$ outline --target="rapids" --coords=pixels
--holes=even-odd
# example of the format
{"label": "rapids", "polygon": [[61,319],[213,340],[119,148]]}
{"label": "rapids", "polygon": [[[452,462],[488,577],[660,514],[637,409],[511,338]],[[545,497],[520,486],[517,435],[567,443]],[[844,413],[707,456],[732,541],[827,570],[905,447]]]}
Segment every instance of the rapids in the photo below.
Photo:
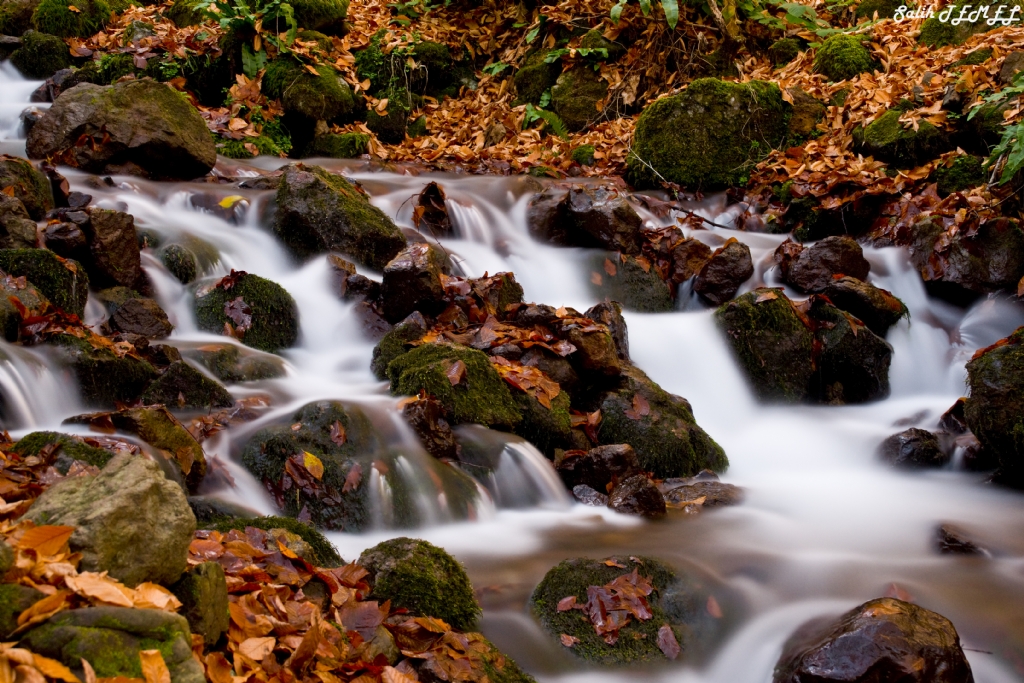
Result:
{"label": "rapids", "polygon": [[[581,671],[533,622],[524,608],[531,590],[550,567],[567,557],[650,554],[678,564],[695,563],[716,575],[744,600],[745,610],[716,652],[705,661],[629,672],[635,680],[697,683],[760,683],[768,681],[786,636],[809,617],[842,611],[897,587],[917,602],[948,617],[958,628],[978,683],[1024,682],[1024,496],[984,484],[984,476],[950,468],[924,473],[896,472],[874,459],[874,449],[885,436],[913,425],[929,428],[965,390],[965,363],[976,350],[1024,325],[1024,309],[1009,299],[991,296],[965,311],[929,298],[903,250],[865,248],[873,282],[903,299],[912,313],[887,336],[894,349],[890,399],[849,407],[767,406],[756,403],[708,311],[691,300],[668,314],[626,313],[633,360],[666,389],[690,399],[699,424],[725,448],[732,464],[724,479],[747,490],[743,505],[649,522],[572,504],[546,460],[528,444],[509,437],[496,475],[476,485],[476,495],[460,516],[430,481],[438,464],[423,451],[395,412],[396,401],[368,370],[373,343],[365,337],[352,307],[332,295],[324,256],[298,266],[257,219],[267,194],[248,190],[237,225],[193,207],[192,195],[227,189],[213,184],[157,183],[119,176],[110,187],[72,169],[63,169],[73,188],[91,193],[95,204],[132,213],[138,228],[165,237],[190,236],[207,242],[215,253],[203,275],[211,277],[242,269],[277,281],[295,297],[301,313],[301,339],[284,354],[286,376],[228,388],[238,397],[268,394],[274,409],[259,421],[220,433],[204,444],[209,457],[225,465],[235,483],[216,495],[268,514],[274,507],[263,489],[236,461],[240,447],[255,429],[311,400],[329,398],[361,402],[398,453],[394,465],[419,487],[419,529],[389,529],[387,483],[376,477],[377,529],[366,534],[328,534],[347,560],[384,538],[414,534],[444,547],[465,563],[484,604],[482,631],[543,683],[620,680],[622,672]],[[597,302],[589,284],[588,251],[550,247],[531,240],[525,225],[526,204],[537,180],[387,171],[359,162],[323,162],[360,180],[378,206],[403,226],[411,226],[412,198],[431,179],[443,185],[459,238],[441,240],[463,273],[472,277],[511,269],[529,300],[584,309]],[[0,420],[16,436],[39,428],[60,429],[61,419],[82,411],[72,379],[39,349],[0,345]],[[185,347],[226,339],[197,331],[187,291],[148,249],[142,261],[175,328],[169,344]],[[0,66],[0,152],[25,153],[18,117],[34,88],[6,64]],[[940,556],[932,548],[934,528],[942,520],[978,530],[1002,551],[992,558]],[[769,255],[785,237],[714,229],[692,233],[713,246],[734,235],[751,246],[757,273],[744,287],[779,283]],[[216,172],[253,175],[283,162],[263,157],[247,167],[223,159]],[[693,208],[722,224],[735,217],[720,198],[710,198]],[[103,310],[91,299],[87,322],[100,322]],[[642,213],[651,226],[670,222]]]}

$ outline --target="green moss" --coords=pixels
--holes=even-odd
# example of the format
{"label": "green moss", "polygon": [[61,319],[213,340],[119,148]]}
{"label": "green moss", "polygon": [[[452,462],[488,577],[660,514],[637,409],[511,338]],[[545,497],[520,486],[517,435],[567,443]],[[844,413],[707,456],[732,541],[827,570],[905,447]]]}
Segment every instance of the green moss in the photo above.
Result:
{"label": "green moss", "polygon": [[[46,213],[55,206],[49,178],[23,158],[7,155],[0,155],[0,188],[10,188],[14,198],[20,200],[31,218],[38,221],[44,218]],[[34,33],[24,37],[25,44],[29,45],[39,34]],[[57,41],[65,52],[67,47],[61,41]]]}
{"label": "green moss", "polygon": [[900,120],[901,112],[894,109],[886,112],[866,127],[855,129],[854,134],[855,147],[862,153],[891,164],[897,168],[911,168],[934,158],[949,148],[950,144],[947,134],[927,121],[919,121],[917,130],[905,127]]}
{"label": "green moss", "polygon": [[792,61],[798,56],[802,49],[801,44],[796,38],[783,38],[778,40],[769,47],[768,55],[775,65],[779,66],[787,64]]}
{"label": "green moss", "polygon": [[426,121],[426,115],[421,115],[409,124],[407,130],[408,136],[413,138],[422,137],[429,134]]}
{"label": "green moss", "polygon": [[225,324],[230,321],[224,310],[227,303],[239,297],[251,308],[251,327],[246,331],[241,341],[248,346],[273,353],[292,346],[298,337],[299,327],[297,306],[290,294],[276,283],[251,274],[244,274],[228,292],[218,286],[196,299],[197,322],[200,329],[213,332],[222,332]]}
{"label": "green moss", "polygon": [[62,38],[75,37],[89,37],[101,30],[110,19],[111,9],[105,0],[74,0],[74,6],[78,11],[71,11],[71,0],[41,0],[33,15],[33,22],[36,30]]}
{"label": "green moss", "polygon": [[17,617],[34,603],[46,596],[42,593],[32,588],[15,584],[0,584],[0,638],[7,640],[11,633],[17,629]]}
{"label": "green moss", "polygon": [[333,48],[333,41],[330,36],[320,32],[312,30],[300,29],[297,34],[297,40],[304,42],[311,42],[315,43],[317,48],[325,53],[330,52]]}
{"label": "green moss", "polygon": [[324,157],[348,159],[360,156],[368,152],[370,136],[362,133],[352,133],[336,134],[330,133],[315,138],[307,148],[304,157]]}
{"label": "green moss", "polygon": [[163,16],[171,21],[180,28],[198,25],[204,22],[206,18],[204,14],[199,8],[200,0],[174,0],[170,6],[163,11]]}
{"label": "green moss", "polygon": [[[610,558],[617,566],[609,566],[602,561],[581,558],[564,561],[550,570],[531,595],[530,602],[531,611],[548,633],[557,638],[563,633],[580,639],[569,652],[587,661],[607,665],[664,662],[665,658],[657,644],[659,627],[672,621],[662,606],[662,592],[676,581],[676,573],[658,560],[648,557]],[[641,575],[650,579],[655,591],[647,598],[654,616],[642,622],[633,617],[628,624],[620,630],[618,642],[610,647],[596,632],[590,620],[578,610],[558,611],[557,605],[564,597],[575,596],[578,604],[586,604],[588,600],[587,589],[591,586],[602,586],[635,569]],[[680,645],[685,647],[688,640],[686,632],[677,626],[673,630]]]}
{"label": "green moss", "polygon": [[597,105],[607,96],[609,84],[600,77],[600,73],[585,65],[581,65],[561,74],[551,92],[551,107],[570,131],[581,131],[604,113]]}
{"label": "green moss", "polygon": [[576,163],[582,166],[592,166],[595,162],[595,149],[593,145],[589,144],[581,145],[573,149],[570,155],[572,160]]}
{"label": "green moss", "polygon": [[343,31],[349,3],[348,0],[290,0],[294,13],[297,25],[305,29],[335,35],[339,34]]}
{"label": "green moss", "polygon": [[79,316],[83,316],[88,293],[89,279],[84,269],[77,261],[61,259],[51,252],[43,249],[0,249],[0,270],[17,277],[24,276],[34,285],[57,307]]}
{"label": "green moss", "polygon": [[544,93],[552,88],[556,83],[561,70],[560,60],[555,60],[552,64],[544,61],[549,52],[542,50],[528,55],[522,66],[515,74],[513,78],[517,96],[516,104],[528,103],[539,104]]}
{"label": "green moss", "polygon": [[107,53],[101,58],[98,69],[99,73],[99,84],[108,85],[116,82],[123,77],[135,73],[135,69],[133,55],[126,53]]}
{"label": "green moss", "polygon": [[474,596],[472,585],[462,565],[445,551],[424,541],[407,538],[397,538],[379,544],[367,550],[360,556],[358,563],[371,573],[372,581],[371,596],[381,601],[390,600],[393,608],[404,608],[415,614],[439,618],[458,630],[470,630],[482,612]]}
{"label": "green moss", "polygon": [[409,90],[396,87],[385,90],[381,95],[382,99],[388,99],[386,115],[379,114],[376,110],[372,109],[367,112],[366,125],[381,141],[390,144],[401,144],[405,139],[409,114],[411,110]]}
{"label": "green moss", "polygon": [[161,261],[171,274],[183,284],[188,284],[195,280],[197,276],[198,266],[195,254],[184,246],[177,244],[170,244],[160,250],[160,257]]}
{"label": "green moss", "polygon": [[530,675],[522,670],[513,660],[502,653],[490,642],[484,639],[484,643],[488,646],[489,651],[483,654],[484,672],[489,680],[493,683],[536,683],[535,679]]}
{"label": "green moss", "polygon": [[752,166],[773,148],[781,144],[786,137],[789,111],[776,84],[758,81],[740,84],[706,78],[694,81],[680,94],[659,99],[645,108],[636,125],[633,150],[627,160],[627,178],[638,187],[657,187],[662,179],[696,189],[718,189],[738,184]]}
{"label": "green moss", "polygon": [[564,390],[551,401],[551,408],[544,407],[536,398],[524,392],[516,390],[511,393],[522,415],[522,420],[515,428],[515,433],[529,441],[541,451],[553,458],[555,448],[566,448],[571,439],[570,396]]}
{"label": "green moss", "polygon": [[[259,156],[271,156],[280,157],[286,155],[291,146],[289,141],[287,148],[282,148],[275,139],[266,135],[261,135],[255,138],[246,138],[239,140],[222,139],[217,145],[219,154],[232,159],[250,159]],[[246,147],[246,142],[256,146],[256,154]]]}
{"label": "green moss", "polygon": [[[936,16],[926,20],[922,25],[918,41],[922,45],[934,48],[950,45],[961,45],[974,35],[990,31],[995,27],[988,24],[988,18],[994,15],[994,8],[1000,4],[1004,5],[1003,15],[1008,17],[1013,6],[1021,6],[1019,2],[1008,3],[1008,7],[1003,3],[995,2],[995,0],[962,0],[952,6],[952,12],[948,20],[944,22]],[[989,16],[982,15],[973,23],[969,23],[965,20],[971,12],[987,6],[992,10]],[[963,22],[957,25],[952,25],[951,20],[960,17],[961,11],[967,7]]]}
{"label": "green moss", "polygon": [[367,47],[355,52],[356,68],[357,74],[361,80],[371,80],[371,92],[381,92],[404,82],[406,71],[405,61],[403,57],[394,53],[385,54],[381,46],[383,40],[387,32],[382,28],[371,39]]}
{"label": "green moss", "polygon": [[[393,360],[387,367],[392,393],[398,395],[415,395],[422,390],[437,398],[457,423],[474,423],[507,428],[515,426],[523,419],[506,385],[491,365],[487,355],[475,349],[445,343],[421,345]],[[466,365],[465,379],[453,387],[446,373],[459,360]]]}
{"label": "green moss", "polygon": [[234,405],[234,399],[225,388],[182,361],[176,361],[169,366],[160,377],[150,384],[140,398],[144,405],[163,404],[173,409],[227,407]]}
{"label": "green moss", "polygon": [[21,456],[38,455],[43,448],[56,443],[56,448],[54,452],[55,462],[58,469],[62,474],[66,474],[72,462],[76,460],[101,468],[105,466],[113,456],[109,451],[86,444],[79,437],[55,432],[32,432],[19,440],[11,450]]}
{"label": "green moss", "polygon": [[862,73],[869,72],[875,69],[877,65],[872,58],[870,52],[856,36],[839,34],[830,37],[819,47],[814,62],[814,72],[823,74],[832,81],[840,81],[850,79]]}
{"label": "green moss", "polygon": [[985,170],[983,158],[969,155],[956,156],[951,166],[941,166],[934,172],[932,178],[937,184],[937,190],[942,197],[950,194],[985,184],[990,174]]}
{"label": "green moss", "polygon": [[318,530],[293,518],[274,516],[263,517],[226,519],[215,524],[211,528],[218,531],[225,532],[232,530],[243,530],[247,527],[254,527],[267,531],[280,528],[297,535],[310,546],[313,551],[314,555],[306,560],[318,567],[337,567],[343,565],[344,561],[329,540]]}
{"label": "green moss", "polygon": [[425,334],[426,330],[423,326],[409,321],[401,321],[391,328],[378,343],[374,349],[371,364],[371,368],[377,378],[381,380],[387,379],[388,367],[392,361],[407,352],[406,343],[420,339]]}
{"label": "green moss", "polygon": [[275,362],[269,358],[253,353],[243,355],[235,345],[225,344],[213,349],[200,349],[198,360],[220,380],[231,382],[242,382],[276,378],[282,376],[284,372],[280,364]]}
{"label": "green moss", "polygon": [[331,121],[354,110],[355,102],[352,91],[332,67],[325,65],[316,67],[317,75],[311,73],[299,62],[287,54],[269,62],[263,82],[263,90],[268,97],[281,100],[285,113],[301,116],[314,121],[321,120]]}
{"label": "green moss", "polygon": [[156,375],[156,371],[148,362],[128,356],[119,358],[109,349],[94,349],[85,341],[69,335],[57,335],[50,342],[62,348],[75,373],[85,404],[95,406],[110,406],[116,402],[129,403],[133,401]]}
{"label": "green moss", "polygon": [[866,18],[871,19],[877,11],[879,20],[889,19],[893,18],[898,7],[905,4],[899,0],[864,0],[857,6],[856,13],[856,18]]}
{"label": "green moss", "polygon": [[8,0],[0,4],[0,35],[20,36],[32,28],[31,18],[35,8],[35,3],[31,0]]}
{"label": "green moss", "polygon": [[951,64],[951,67],[956,67],[982,64],[990,59],[993,54],[993,48],[982,48],[971,52],[961,59]]}
{"label": "green moss", "polygon": [[[655,269],[648,266],[646,270],[635,257],[621,255],[617,258],[601,253],[594,257],[591,268],[600,278],[601,284],[595,284],[595,279],[591,280],[592,288],[598,297],[620,302],[626,309],[643,312],[663,312],[675,310],[675,302],[669,285],[660,277]],[[612,261],[616,275],[609,275],[604,264],[606,260]]]}

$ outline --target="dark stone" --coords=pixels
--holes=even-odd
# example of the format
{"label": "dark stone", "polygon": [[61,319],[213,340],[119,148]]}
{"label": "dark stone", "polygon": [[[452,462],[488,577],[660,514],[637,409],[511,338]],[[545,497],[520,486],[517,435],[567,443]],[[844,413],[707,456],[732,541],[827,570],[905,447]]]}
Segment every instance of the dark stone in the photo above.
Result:
{"label": "dark stone", "polygon": [[636,453],[629,444],[616,444],[596,447],[585,452],[571,452],[556,463],[556,470],[567,488],[574,490],[577,485],[586,485],[598,491],[608,491],[609,484],[614,485],[641,472]]}
{"label": "dark stone", "polygon": [[136,231],[133,216],[123,212],[94,208],[88,210],[89,221],[81,226],[88,241],[91,259],[84,261],[92,283],[99,288],[114,286],[138,287],[142,276],[141,262]]}
{"label": "dark stone", "polygon": [[160,257],[161,261],[171,274],[182,284],[189,284],[195,280],[198,274],[198,263],[196,255],[190,249],[178,244],[170,244],[160,250]]}
{"label": "dark stone", "polygon": [[623,365],[619,358],[615,343],[610,331],[602,326],[595,330],[574,323],[562,329],[562,336],[576,347],[576,351],[569,355],[570,360],[580,375],[594,375],[600,378],[615,377],[621,374]]}
{"label": "dark stone", "polygon": [[741,285],[753,275],[754,270],[749,247],[733,238],[722,247],[716,250],[697,276],[693,287],[694,291],[713,304],[720,305],[733,298]]}
{"label": "dark stone", "polygon": [[998,77],[999,81],[1004,85],[1010,85],[1019,73],[1024,70],[1024,51],[1015,51],[1009,53],[1004,59],[999,72]]}
{"label": "dark stone", "polygon": [[822,293],[832,283],[836,276],[843,275],[862,281],[867,277],[870,267],[863,255],[862,249],[856,241],[846,236],[830,236],[807,248],[789,241],[782,244],[775,252],[775,259],[781,268],[783,281],[804,293]]}
{"label": "dark stone", "polygon": [[628,363],[630,359],[629,353],[628,332],[626,323],[622,313],[622,307],[619,303],[612,301],[605,301],[592,307],[585,312],[584,316],[604,325],[608,328],[612,336],[619,359]]}
{"label": "dark stone", "polygon": [[596,507],[607,507],[609,500],[608,495],[599,492],[588,486],[582,484],[575,486],[572,490],[572,494],[577,501],[585,505]]}
{"label": "dark stone", "polygon": [[330,269],[332,288],[339,298],[344,300],[348,298],[348,279],[356,274],[356,266],[351,262],[335,254],[329,254],[327,258],[328,265]]}
{"label": "dark stone", "polygon": [[91,195],[76,191],[71,191],[68,196],[68,207],[72,209],[81,209],[87,207],[92,202],[93,198]]}
{"label": "dark stone", "polygon": [[6,195],[0,194],[0,248],[29,249],[37,247],[38,243],[37,225],[29,216],[22,202],[16,198]]}
{"label": "dark stone", "polygon": [[514,318],[515,323],[524,327],[532,327],[536,325],[546,326],[556,321],[558,318],[555,307],[544,304],[533,304],[531,303],[519,308],[516,312]]}
{"label": "dark stone", "polygon": [[0,188],[11,188],[12,197],[21,201],[30,218],[34,220],[41,220],[54,206],[53,190],[46,175],[39,171],[27,159],[6,155],[0,155]]}
{"label": "dark stone", "polygon": [[846,683],[867,683],[898,680],[902,683],[973,683],[973,676],[953,624],[939,614],[897,599],[881,598],[863,604],[841,616],[838,620],[818,619],[802,626],[787,643],[775,669],[773,683],[841,682]]}
{"label": "dark stone", "polygon": [[437,400],[428,397],[412,399],[402,406],[402,415],[412,428],[429,454],[437,458],[457,460],[460,449],[453,432],[445,416],[444,408]]}
{"label": "dark stone", "polygon": [[925,219],[915,224],[911,256],[915,266],[919,268],[929,285],[945,285],[934,292],[956,303],[969,300],[977,295],[1007,289],[1015,292],[1017,284],[1024,275],[1024,234],[1017,220],[999,217],[982,223],[975,231],[962,230],[951,236],[948,245],[942,245],[944,267],[937,272],[929,265],[939,240],[945,231],[935,220]]}
{"label": "dark stone", "polygon": [[886,398],[890,391],[888,375],[893,349],[887,342],[838,309],[822,300],[815,299],[808,316],[814,321],[817,342],[816,371],[811,380],[810,395],[822,403],[837,404],[861,403]]}
{"label": "dark stone", "polygon": [[940,554],[971,555],[978,556],[989,555],[987,551],[976,544],[967,531],[951,523],[942,523],[936,529],[935,546]]}
{"label": "dark stone", "polygon": [[909,468],[918,468],[941,467],[949,462],[950,456],[942,450],[939,439],[936,435],[926,430],[915,428],[911,428],[887,438],[880,445],[877,452],[878,456],[893,466]]}
{"label": "dark stone", "polygon": [[609,496],[608,506],[617,512],[653,518],[664,516],[666,512],[666,505],[664,497],[652,480],[646,474],[638,474],[624,480],[614,487]]}
{"label": "dark stone", "polygon": [[698,275],[712,257],[712,248],[700,241],[692,238],[680,241],[672,249],[672,267],[671,282],[680,284]]}
{"label": "dark stone", "polygon": [[87,238],[79,226],[73,223],[62,222],[48,225],[45,229],[43,235],[43,242],[46,247],[63,258],[69,258],[81,261],[86,260],[89,256]]}
{"label": "dark stone", "polygon": [[1024,343],[1024,328],[1019,328],[1011,336],[977,352],[966,368],[970,393],[963,408],[967,425],[980,442],[981,451],[997,456],[999,468],[995,479],[1001,483],[1018,488],[1024,488]]}
{"label": "dark stone", "polygon": [[620,191],[611,187],[587,187],[575,186],[568,191],[548,190],[538,195],[532,201],[528,213],[528,224],[531,234],[538,239],[565,246],[595,247],[633,255],[640,254],[643,221]]}
{"label": "dark stone", "polygon": [[686,479],[669,479],[664,481],[660,487],[667,502],[677,504],[689,501],[693,501],[704,498],[701,508],[709,508],[734,505],[742,503],[745,497],[743,489],[737,486],[719,481],[716,474],[702,473],[694,477]]}
{"label": "dark stone", "polygon": [[115,310],[110,319],[111,327],[119,331],[136,334],[152,339],[167,337],[173,330],[173,326],[169,321],[166,314],[155,300],[147,298],[133,298],[126,301]]}
{"label": "dark stone", "polygon": [[171,586],[171,590],[182,603],[182,611],[189,624],[192,632],[202,635],[207,646],[213,646],[227,630],[229,625],[228,594],[224,570],[218,562],[203,562],[192,568]]}
{"label": "dark stone", "polygon": [[57,307],[81,317],[83,315],[88,294],[89,278],[81,264],[73,260],[62,261],[51,251],[40,249],[1,249],[0,254],[0,270],[15,277],[23,276],[36,287]]}
{"label": "dark stone", "polygon": [[417,243],[405,247],[384,269],[380,295],[380,305],[384,317],[391,323],[397,323],[416,310],[428,315],[436,315],[446,308],[447,304],[444,298],[444,288],[441,282],[441,275],[451,273],[447,255],[435,245]]}
{"label": "dark stone", "polygon": [[850,276],[844,276],[830,282],[823,292],[836,307],[853,315],[860,320],[874,333],[884,339],[888,330],[902,318],[908,316],[909,312],[904,303],[886,290]]}
{"label": "dark stone", "polygon": [[199,408],[218,408],[231,407],[235,402],[230,393],[222,386],[183,361],[179,360],[170,364],[161,376],[148,386],[139,399],[145,404],[162,404],[172,409]]}

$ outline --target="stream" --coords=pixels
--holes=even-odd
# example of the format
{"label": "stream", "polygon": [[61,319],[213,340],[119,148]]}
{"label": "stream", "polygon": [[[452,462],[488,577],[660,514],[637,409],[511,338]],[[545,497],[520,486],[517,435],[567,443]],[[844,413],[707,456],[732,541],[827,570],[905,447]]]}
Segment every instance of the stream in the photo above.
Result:
{"label": "stream", "polygon": [[[623,672],[584,669],[534,623],[525,606],[531,591],[551,566],[573,556],[652,555],[679,566],[698,566],[724,582],[742,606],[717,650],[701,661],[628,671],[633,680],[685,683],[767,683],[786,637],[810,617],[841,612],[896,590],[955,623],[978,683],[1024,682],[1024,495],[987,485],[984,475],[950,467],[924,472],[897,472],[875,458],[880,440],[911,425],[929,429],[965,390],[965,364],[974,352],[1024,325],[1024,308],[1007,297],[991,296],[963,310],[929,297],[903,249],[865,247],[871,282],[903,299],[912,314],[892,329],[891,397],[858,407],[770,406],[756,402],[709,310],[682,295],[679,312],[655,314],[626,313],[631,359],[665,389],[689,399],[698,422],[725,450],[732,464],[722,479],[746,489],[743,504],[694,514],[671,511],[665,520],[650,522],[572,503],[549,464],[535,448],[510,436],[499,467],[460,516],[431,485],[429,472],[441,466],[421,449],[395,409],[397,401],[369,370],[372,346],[352,305],[334,296],[325,255],[299,266],[258,219],[269,193],[207,183],[156,183],[125,176],[108,186],[73,169],[61,169],[75,189],[94,195],[94,205],[131,212],[138,228],[171,241],[202,239],[211,248],[202,276],[214,278],[239,269],[273,280],[293,294],[300,312],[301,331],[298,345],[282,353],[285,377],[227,386],[236,398],[266,394],[273,409],[256,421],[221,432],[203,444],[208,458],[224,465],[235,483],[215,495],[267,515],[276,511],[266,491],[237,461],[242,446],[253,431],[315,399],[341,399],[361,403],[401,454],[395,460],[404,477],[418,483],[420,528],[388,529],[387,486],[379,484],[375,530],[364,534],[327,533],[347,561],[383,539],[412,534],[443,547],[464,562],[485,608],[480,630],[542,683],[620,680]],[[551,247],[532,240],[526,228],[526,206],[541,181],[528,178],[385,171],[361,161],[320,160],[316,163],[354,178],[400,227],[412,227],[413,197],[432,179],[443,187],[458,238],[440,240],[466,277],[511,270],[525,290],[525,300],[585,309],[600,300],[590,286],[589,250]],[[0,421],[15,437],[39,429],[69,430],[60,421],[85,410],[71,376],[41,349],[0,344]],[[159,302],[176,328],[166,343],[185,348],[228,339],[198,331],[190,303],[192,296],[147,248],[142,258]],[[0,152],[25,155],[19,117],[38,83],[23,81],[7,63],[0,64]],[[751,248],[756,271],[741,291],[781,284],[770,255],[786,236],[686,228],[687,233],[715,247],[734,235]],[[941,555],[934,550],[935,527],[948,520],[976,532],[994,552],[992,557]],[[237,220],[230,222],[194,207],[192,197],[210,192],[242,195]],[[256,175],[286,162],[262,157],[246,164],[221,159],[215,174]],[[736,216],[723,197],[709,197],[691,207],[717,223],[730,224]],[[97,324],[105,317],[102,305],[90,297],[85,322]],[[670,225],[675,217],[658,218],[636,207],[651,227]]]}

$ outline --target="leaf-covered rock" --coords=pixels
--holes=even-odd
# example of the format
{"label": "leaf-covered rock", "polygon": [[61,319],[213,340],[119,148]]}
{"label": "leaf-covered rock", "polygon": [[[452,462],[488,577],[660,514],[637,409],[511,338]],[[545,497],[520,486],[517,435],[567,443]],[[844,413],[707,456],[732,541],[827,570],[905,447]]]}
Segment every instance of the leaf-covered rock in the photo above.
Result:
{"label": "leaf-covered rock", "polygon": [[24,277],[37,288],[57,307],[79,316],[83,315],[88,294],[89,278],[81,264],[71,260],[64,260],[49,251],[41,249],[0,249],[0,270],[16,277]]}
{"label": "leaf-covered rock", "polygon": [[195,303],[198,327],[203,330],[222,333],[228,328],[244,344],[253,348],[273,353],[292,346],[297,339],[299,331],[298,311],[294,300],[289,293],[278,284],[255,275],[233,271],[231,275],[221,279],[206,291],[199,290]]}

